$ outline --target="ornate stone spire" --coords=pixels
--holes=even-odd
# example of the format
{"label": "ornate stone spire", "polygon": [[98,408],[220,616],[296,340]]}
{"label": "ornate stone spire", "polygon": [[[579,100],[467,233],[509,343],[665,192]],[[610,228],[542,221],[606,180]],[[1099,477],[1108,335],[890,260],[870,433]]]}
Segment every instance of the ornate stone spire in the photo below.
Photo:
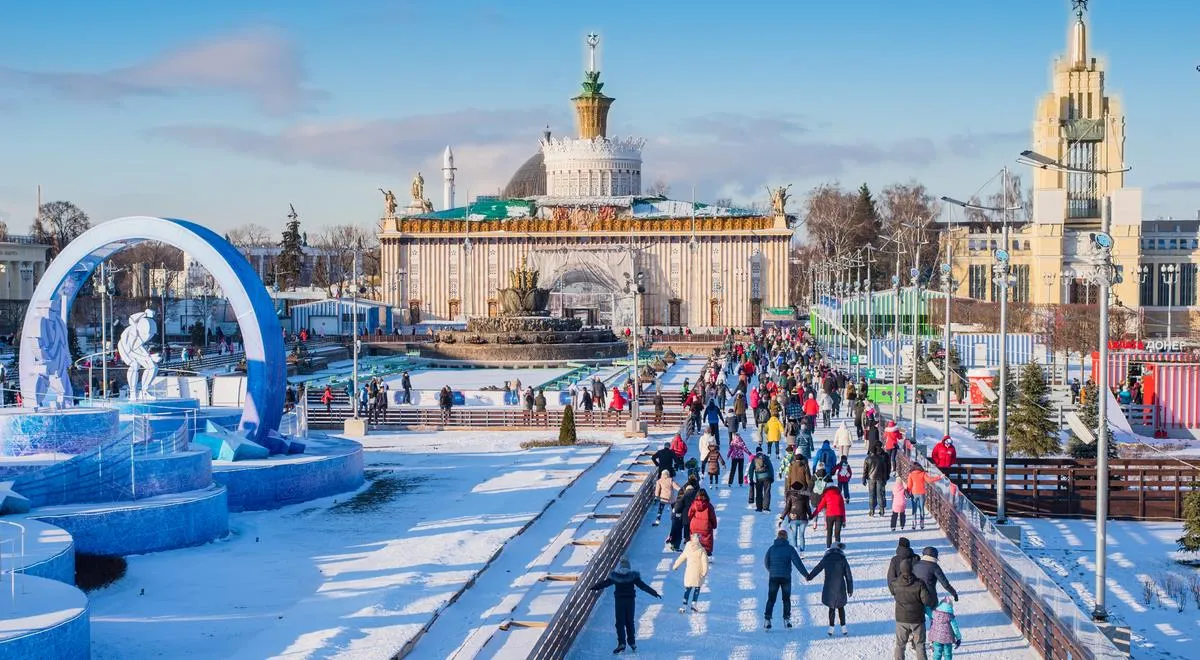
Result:
{"label": "ornate stone spire", "polygon": [[582,86],[582,93],[573,99],[577,115],[577,125],[580,139],[605,138],[606,134],[608,112],[614,99],[601,93],[604,83],[599,81],[600,72],[596,68],[596,49],[600,40],[596,33],[587,34],[586,43],[589,49],[588,66]]}
{"label": "ornate stone spire", "polygon": [[1084,17],[1087,8],[1088,0],[1072,0],[1073,9],[1076,15],[1076,20],[1072,28],[1070,40],[1070,55],[1072,67],[1077,70],[1087,69],[1088,65],[1087,44],[1087,29]]}

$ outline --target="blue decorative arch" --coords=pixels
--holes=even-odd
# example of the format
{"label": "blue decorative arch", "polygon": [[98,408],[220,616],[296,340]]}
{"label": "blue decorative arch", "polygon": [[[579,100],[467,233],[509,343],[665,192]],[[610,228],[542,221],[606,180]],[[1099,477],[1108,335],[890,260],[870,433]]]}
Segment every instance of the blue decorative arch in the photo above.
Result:
{"label": "blue decorative arch", "polygon": [[247,374],[246,398],[239,429],[251,432],[251,438],[261,442],[269,432],[278,429],[284,403],[286,383],[286,356],[281,327],[271,298],[254,269],[237,249],[212,230],[188,220],[133,215],[97,225],[69,243],[47,268],[36,289],[24,321],[21,348],[21,392],[26,406],[46,405],[47,401],[39,401],[39,380],[45,380],[47,354],[56,352],[41,339],[45,327],[69,323],[71,306],[84,283],[103,260],[124,249],[145,241],[157,241],[179,248],[206,267],[225,294],[237,317],[246,354]]}

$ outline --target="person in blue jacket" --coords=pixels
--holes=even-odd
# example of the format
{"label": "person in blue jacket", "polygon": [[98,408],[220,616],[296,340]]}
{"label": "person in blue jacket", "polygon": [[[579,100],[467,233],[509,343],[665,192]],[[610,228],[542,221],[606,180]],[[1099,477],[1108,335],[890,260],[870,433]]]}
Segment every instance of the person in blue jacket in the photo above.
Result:
{"label": "person in blue jacket", "polygon": [[610,586],[614,586],[616,628],[618,644],[613,653],[618,654],[624,651],[627,646],[636,653],[635,622],[635,588],[640,589],[653,597],[661,599],[661,595],[642,580],[639,573],[631,570],[630,563],[627,557],[621,557],[617,568],[611,572],[607,578],[588,587],[593,591],[599,591]]}
{"label": "person in blue jacket", "polygon": [[724,419],[720,408],[715,399],[709,401],[704,412],[705,420],[708,425],[709,434],[713,436],[718,448],[720,447],[720,437],[719,430],[720,426],[724,424]]}
{"label": "person in blue jacket", "polygon": [[837,456],[830,444],[829,440],[824,440],[822,445],[813,458],[812,468],[815,473],[818,465],[824,465],[826,475],[832,475],[838,461]]}

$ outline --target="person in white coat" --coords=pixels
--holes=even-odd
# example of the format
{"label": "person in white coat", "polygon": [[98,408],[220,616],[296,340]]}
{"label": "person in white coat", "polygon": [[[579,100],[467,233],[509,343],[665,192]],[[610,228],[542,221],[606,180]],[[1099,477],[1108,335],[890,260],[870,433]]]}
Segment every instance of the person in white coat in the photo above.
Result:
{"label": "person in white coat", "polygon": [[683,601],[680,607],[680,613],[685,612],[689,606],[690,597],[690,609],[694,612],[698,611],[696,604],[698,600],[701,587],[709,569],[709,560],[706,552],[700,542],[698,535],[692,534],[682,551],[673,564],[672,570],[676,570],[682,565],[686,564],[684,575],[684,590]]}
{"label": "person in white coat", "polygon": [[835,433],[833,441],[833,447],[839,458],[842,456],[849,456],[853,437],[845,422],[841,422]]}

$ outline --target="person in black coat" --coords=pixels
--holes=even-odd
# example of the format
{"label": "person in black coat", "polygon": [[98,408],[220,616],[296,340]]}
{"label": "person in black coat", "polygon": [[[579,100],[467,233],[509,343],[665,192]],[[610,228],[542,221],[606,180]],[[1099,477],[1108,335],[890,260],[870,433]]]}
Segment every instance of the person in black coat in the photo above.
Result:
{"label": "person in black coat", "polygon": [[654,597],[661,599],[661,595],[641,579],[638,571],[632,571],[627,557],[622,557],[619,561],[618,566],[607,578],[590,586],[588,590],[597,591],[614,586],[615,615],[618,644],[613,653],[621,653],[627,646],[636,653],[635,623],[635,587]]}
{"label": "person in black coat", "polygon": [[863,467],[863,484],[868,490],[869,516],[874,516],[877,509],[881,517],[885,515],[887,503],[886,485],[891,473],[891,466],[887,455],[880,446],[870,448]]}
{"label": "person in black coat", "polygon": [[956,602],[959,598],[957,592],[949,582],[938,562],[938,551],[936,547],[929,546],[924,548],[921,557],[913,563],[912,570],[914,577],[923,582],[936,601],[939,600],[936,586],[940,583]]}
{"label": "person in black coat", "polygon": [[768,549],[764,557],[764,566],[768,573],[768,595],[764,616],[764,629],[770,629],[772,614],[776,598],[781,592],[785,627],[791,628],[791,571],[793,567],[802,575],[809,575],[794,547],[788,541],[787,530],[779,529],[774,543]]}
{"label": "person in black coat", "polygon": [[667,542],[667,546],[674,552],[680,551],[685,529],[690,529],[690,521],[687,520],[688,512],[699,491],[699,482],[693,474],[688,480],[683,487],[672,508],[672,521],[671,528]]}
{"label": "person in black coat", "polygon": [[661,449],[654,453],[651,460],[656,469],[656,474],[660,474],[662,470],[667,470],[673,478],[676,473],[676,467],[677,457],[670,448],[670,442],[666,442]]}
{"label": "person in black coat", "polygon": [[912,559],[905,559],[899,562],[897,579],[889,581],[889,589],[895,598],[896,633],[895,642],[895,658],[904,658],[906,645],[911,645],[918,660],[925,660],[926,631],[925,626],[926,608],[933,608],[938,604],[923,582],[912,576]]}
{"label": "person in black coat", "polygon": [[822,603],[828,608],[829,636],[834,634],[835,613],[840,621],[842,635],[848,635],[844,608],[853,592],[853,579],[851,569],[844,553],[844,544],[839,542],[827,550],[825,554],[815,568],[805,576],[809,582],[824,571],[825,577],[822,592]]}
{"label": "person in black coat", "polygon": [[915,553],[911,549],[910,540],[906,537],[900,537],[898,541],[896,553],[890,560],[888,571],[886,578],[890,591],[892,582],[898,578],[900,573],[900,564],[904,561],[909,561],[910,563],[916,559]]}

